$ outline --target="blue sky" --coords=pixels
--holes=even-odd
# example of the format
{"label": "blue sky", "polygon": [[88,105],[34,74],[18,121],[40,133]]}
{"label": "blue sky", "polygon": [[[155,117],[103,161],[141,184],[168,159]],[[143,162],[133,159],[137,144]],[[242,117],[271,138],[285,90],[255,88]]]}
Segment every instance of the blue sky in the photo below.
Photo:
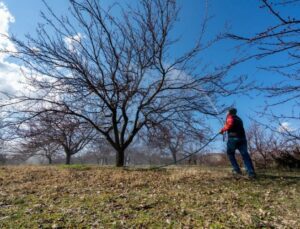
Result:
{"label": "blue sky", "polygon": [[[266,9],[259,8],[260,4],[258,0],[177,0],[181,7],[180,21],[174,32],[177,35],[181,35],[182,40],[174,52],[176,54],[190,47],[193,42],[196,38],[199,30],[199,26],[204,16],[205,8],[212,18],[209,22],[207,29],[206,38],[208,40],[212,38],[217,34],[226,31],[225,26],[231,32],[247,36],[260,31],[276,21],[274,17],[266,12]],[[14,34],[21,38],[27,33],[34,34],[36,26],[40,19],[40,11],[45,9],[41,0],[0,0],[7,8],[9,12],[14,18],[14,22],[9,24],[9,32]],[[258,69],[257,67],[276,62],[283,62],[282,57],[278,56],[258,61],[250,61],[237,66],[234,70],[230,72],[230,77],[234,77],[240,75],[246,75],[255,82],[269,84],[281,80],[280,76],[269,73]],[[254,92],[250,92],[245,96],[235,96],[224,99],[224,103],[235,103],[239,111],[239,114],[244,120],[246,128],[250,122],[248,117],[254,117],[256,111],[263,109],[264,101],[268,99]],[[216,66],[227,63],[234,57],[238,55],[235,49],[237,43],[227,40],[219,43],[203,54],[203,60],[207,63],[211,63],[211,66]],[[68,0],[48,0],[49,4],[58,15],[65,14],[68,9]],[[290,110],[289,103],[280,107],[274,108],[274,112],[278,113]],[[300,8],[288,9],[285,13],[292,13],[300,12]],[[115,2],[110,0],[103,0],[102,3],[105,7]],[[0,65],[0,79],[7,76]],[[220,127],[214,123],[214,129],[216,130]],[[265,123],[267,119],[262,118]],[[128,1],[133,2],[134,0]]]}

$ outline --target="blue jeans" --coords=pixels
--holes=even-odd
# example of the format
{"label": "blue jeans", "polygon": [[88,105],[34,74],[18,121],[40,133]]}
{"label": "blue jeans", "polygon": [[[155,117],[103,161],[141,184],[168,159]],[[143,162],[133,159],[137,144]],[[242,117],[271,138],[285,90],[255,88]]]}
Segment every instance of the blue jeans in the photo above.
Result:
{"label": "blue jeans", "polygon": [[252,161],[249,155],[247,148],[247,140],[243,138],[240,138],[232,137],[228,139],[227,146],[227,154],[232,166],[234,171],[238,173],[242,173],[241,172],[240,168],[236,160],[235,153],[236,149],[238,149],[241,155],[247,172],[250,176],[255,174],[255,173]]}

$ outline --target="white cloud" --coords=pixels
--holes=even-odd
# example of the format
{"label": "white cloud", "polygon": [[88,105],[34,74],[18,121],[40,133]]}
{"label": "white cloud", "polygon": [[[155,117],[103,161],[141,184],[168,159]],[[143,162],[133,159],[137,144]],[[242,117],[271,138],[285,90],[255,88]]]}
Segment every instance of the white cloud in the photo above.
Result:
{"label": "white cloud", "polygon": [[21,72],[20,66],[19,66],[16,64],[4,62],[0,62],[0,91],[3,92],[11,94],[13,94],[22,89],[21,78],[22,77]]}
{"label": "white cloud", "polygon": [[[21,71],[21,66],[14,63],[7,61],[8,55],[0,52],[0,92],[3,92],[13,94],[22,89],[23,85],[20,82],[24,77]],[[14,44],[10,40],[5,37],[9,35],[9,28],[11,24],[15,22],[15,18],[10,12],[4,3],[0,1],[0,19],[1,17],[0,24],[0,50],[4,50],[15,51],[16,49]]]}
{"label": "white cloud", "polygon": [[[30,85],[26,84],[26,76],[33,74],[34,77],[39,80],[43,77],[47,77],[31,71],[24,66],[17,63],[12,62],[8,54],[0,53],[0,104],[6,104],[8,97],[3,95],[2,93],[13,95],[17,95],[24,94],[28,96],[38,95],[38,93],[48,93],[48,96],[52,94],[48,92],[40,92]],[[15,22],[15,19],[5,4],[0,0],[0,50],[16,51],[17,49],[15,45],[8,39],[5,37],[9,36],[9,31],[11,24]],[[70,49],[75,50],[76,46],[76,42],[79,42],[82,38],[81,34],[79,33],[71,37],[66,37],[65,40],[66,44]],[[33,51],[37,52],[40,50],[36,47],[32,47]]]}
{"label": "white cloud", "polygon": [[67,46],[67,47],[71,52],[75,52],[76,51],[76,47],[78,44],[79,43],[80,43],[82,39],[82,35],[79,33],[77,33],[77,34],[73,36],[67,37],[64,38],[64,41]]}
{"label": "white cloud", "polygon": [[291,123],[287,122],[283,122],[279,125],[278,130],[278,131],[283,132],[290,132],[295,130],[291,125]]}
{"label": "white cloud", "polygon": [[[15,50],[15,48],[12,42],[11,42],[5,37],[9,35],[9,29],[10,23],[14,23],[15,21],[15,19],[3,2],[0,2],[0,19],[1,17],[0,24],[0,45],[0,49],[11,50],[11,51]],[[7,56],[6,54],[0,53],[0,62],[3,62],[4,60]]]}

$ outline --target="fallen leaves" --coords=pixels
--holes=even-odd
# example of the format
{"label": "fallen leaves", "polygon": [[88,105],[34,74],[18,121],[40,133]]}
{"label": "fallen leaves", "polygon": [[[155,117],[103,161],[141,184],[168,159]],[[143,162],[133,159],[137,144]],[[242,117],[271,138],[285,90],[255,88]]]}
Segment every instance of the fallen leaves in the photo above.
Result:
{"label": "fallen leaves", "polygon": [[52,228],[73,227],[108,228],[113,227],[122,228],[169,227],[182,228],[205,227],[217,228],[238,226],[257,227],[300,227],[298,216],[300,212],[300,179],[295,179],[295,174],[264,176],[256,181],[251,182],[244,179],[235,180],[222,170],[213,170],[197,168],[175,168],[160,171],[146,170],[140,171],[136,170],[126,171],[121,169],[92,167],[77,168],[47,167],[21,167],[1,167],[0,182],[0,228],[6,228],[25,227],[29,228],[44,227]]}

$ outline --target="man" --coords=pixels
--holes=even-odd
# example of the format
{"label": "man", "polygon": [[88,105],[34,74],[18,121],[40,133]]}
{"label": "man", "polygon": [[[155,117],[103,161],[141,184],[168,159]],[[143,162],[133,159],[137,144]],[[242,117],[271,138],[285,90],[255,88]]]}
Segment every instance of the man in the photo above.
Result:
{"label": "man", "polygon": [[249,178],[255,178],[256,176],[251,158],[250,157],[247,148],[247,142],[242,120],[237,116],[237,109],[233,108],[229,109],[229,110],[227,114],[225,126],[221,129],[220,134],[224,134],[226,132],[228,133],[227,152],[228,157],[232,165],[234,174],[238,175],[242,175],[241,170],[237,162],[235,157],[235,153],[236,149],[238,149],[242,157]]}

